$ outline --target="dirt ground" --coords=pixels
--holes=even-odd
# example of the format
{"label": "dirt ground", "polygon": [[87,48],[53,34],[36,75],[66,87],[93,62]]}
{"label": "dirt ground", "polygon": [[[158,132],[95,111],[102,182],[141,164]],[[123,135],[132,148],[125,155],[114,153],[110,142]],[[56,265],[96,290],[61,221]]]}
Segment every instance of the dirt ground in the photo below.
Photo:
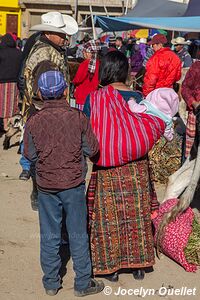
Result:
{"label": "dirt ground", "polygon": [[[23,182],[18,179],[21,170],[18,161],[17,147],[13,147],[7,151],[2,151],[2,137],[0,143],[0,218],[1,222],[0,231],[0,300],[44,300],[49,298],[44,292],[41,281],[42,275],[39,262],[39,237],[38,214],[31,210],[30,203],[31,181]],[[118,298],[130,299],[134,297],[140,297],[150,299],[159,299],[163,297],[167,299],[200,299],[200,270],[196,273],[188,273],[181,267],[163,255],[160,260],[157,259],[154,268],[154,272],[147,273],[143,281],[135,281],[131,274],[121,274],[120,279],[118,283],[111,283],[105,279],[106,290],[100,294],[88,297],[95,300],[106,299],[120,299]],[[63,287],[54,298],[55,300],[74,299],[73,290],[73,276],[74,278],[71,259],[67,264],[67,269],[66,274],[63,279]],[[163,186],[157,186],[159,199],[162,200]],[[162,296],[166,291],[167,286],[172,288],[168,290],[167,295]],[[120,294],[117,292],[120,286]],[[153,289],[153,291],[147,290],[148,289]],[[151,293],[155,293],[154,297]],[[187,295],[192,293],[189,297]],[[183,288],[182,290],[176,290]]]}

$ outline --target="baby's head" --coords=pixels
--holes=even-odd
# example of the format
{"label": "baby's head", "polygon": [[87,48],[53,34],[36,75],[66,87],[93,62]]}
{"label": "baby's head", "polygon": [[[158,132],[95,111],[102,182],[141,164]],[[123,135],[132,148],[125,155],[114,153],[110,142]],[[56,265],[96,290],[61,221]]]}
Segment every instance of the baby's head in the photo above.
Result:
{"label": "baby's head", "polygon": [[168,116],[171,117],[175,116],[178,111],[179,103],[179,98],[177,93],[171,88],[167,88],[163,87],[165,88],[159,88],[154,90],[150,93],[147,95],[146,100],[148,101],[154,106],[162,112]]}

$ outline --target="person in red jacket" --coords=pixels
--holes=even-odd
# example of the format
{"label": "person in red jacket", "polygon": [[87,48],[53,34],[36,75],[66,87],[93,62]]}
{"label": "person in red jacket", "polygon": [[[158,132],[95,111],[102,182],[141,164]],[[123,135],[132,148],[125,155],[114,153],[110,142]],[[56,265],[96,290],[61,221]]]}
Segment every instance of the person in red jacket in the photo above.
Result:
{"label": "person in red jacket", "polygon": [[93,40],[88,41],[84,46],[83,52],[85,60],[80,64],[76,74],[74,78],[73,83],[75,86],[75,91],[74,95],[76,100],[76,107],[82,110],[84,106],[87,95],[94,91],[98,88],[99,81],[98,77],[99,67],[99,61],[97,57],[100,46]]}
{"label": "person in red jacket", "polygon": [[144,77],[143,92],[145,98],[149,93],[155,89],[165,87],[172,88],[174,83],[181,78],[181,61],[177,55],[169,48],[164,46],[167,42],[166,36],[162,34],[156,34],[150,42],[152,46],[155,53],[153,55],[149,60],[146,65],[146,72]]}

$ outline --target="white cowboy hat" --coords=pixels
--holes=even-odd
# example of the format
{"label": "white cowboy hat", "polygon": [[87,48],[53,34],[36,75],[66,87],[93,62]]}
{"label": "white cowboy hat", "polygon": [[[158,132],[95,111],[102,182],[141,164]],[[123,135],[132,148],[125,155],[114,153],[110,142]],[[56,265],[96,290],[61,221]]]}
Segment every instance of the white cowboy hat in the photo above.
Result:
{"label": "white cowboy hat", "polygon": [[173,45],[190,45],[191,42],[190,41],[186,41],[185,38],[181,37],[179,37],[172,39],[171,42]]}
{"label": "white cowboy hat", "polygon": [[140,38],[140,39],[136,41],[136,44],[144,43],[145,45],[147,43],[147,39],[145,38]]}
{"label": "white cowboy hat", "polygon": [[48,12],[48,13],[41,15],[41,24],[36,25],[32,26],[30,30],[33,31],[48,31],[52,32],[63,33],[68,35],[72,35],[78,32],[78,25],[74,18],[68,15],[64,15],[59,12]]}

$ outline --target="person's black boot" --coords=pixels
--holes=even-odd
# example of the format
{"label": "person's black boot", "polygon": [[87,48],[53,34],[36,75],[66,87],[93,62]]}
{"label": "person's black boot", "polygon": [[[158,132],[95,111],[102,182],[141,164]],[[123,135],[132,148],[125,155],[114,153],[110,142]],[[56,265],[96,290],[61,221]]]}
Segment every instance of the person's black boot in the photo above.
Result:
{"label": "person's black boot", "polygon": [[145,270],[143,269],[134,269],[133,271],[133,275],[134,279],[139,280],[143,280],[145,276]]}
{"label": "person's black boot", "polygon": [[38,193],[34,191],[33,190],[30,197],[31,201],[31,207],[33,211],[38,211]]}
{"label": "person's black boot", "polygon": [[8,150],[10,147],[10,138],[6,136],[5,137],[3,143],[3,150]]}
{"label": "person's black boot", "polygon": [[38,211],[38,193],[37,186],[35,178],[31,177],[32,178],[33,188],[30,198],[31,198],[31,204],[32,210],[37,211]]}
{"label": "person's black boot", "polygon": [[118,272],[114,272],[116,273],[109,274],[104,276],[104,278],[110,281],[111,282],[118,282],[119,278]]}

